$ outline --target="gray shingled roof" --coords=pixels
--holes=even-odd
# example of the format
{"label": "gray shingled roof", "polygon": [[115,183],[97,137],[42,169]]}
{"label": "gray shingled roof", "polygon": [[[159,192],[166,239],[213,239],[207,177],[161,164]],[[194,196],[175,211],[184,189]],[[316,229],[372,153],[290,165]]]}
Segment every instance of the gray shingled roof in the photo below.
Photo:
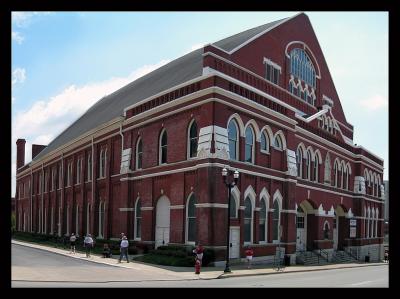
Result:
{"label": "gray shingled roof", "polygon": [[214,43],[213,44],[229,52],[246,41],[258,34],[274,26],[278,23],[285,19],[281,19],[276,21],[272,22],[253,28],[242,32],[226,38]]}
{"label": "gray shingled roof", "polygon": [[[202,57],[203,49],[201,48],[181,57],[163,66],[140,78],[98,101],[79,118],[65,130],[60,134],[44,149],[32,160],[35,161],[66,143],[95,128],[119,116],[122,116],[124,108],[167,89],[195,78],[202,74]],[[282,21],[282,19],[244,31],[219,41],[214,44],[228,52],[256,35]]]}

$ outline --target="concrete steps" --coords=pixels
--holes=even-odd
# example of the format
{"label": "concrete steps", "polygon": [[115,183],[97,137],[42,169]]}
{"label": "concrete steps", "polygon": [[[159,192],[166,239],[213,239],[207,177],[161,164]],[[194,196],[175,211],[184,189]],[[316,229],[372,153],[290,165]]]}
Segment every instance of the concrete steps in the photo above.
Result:
{"label": "concrete steps", "polygon": [[337,251],[333,254],[331,262],[334,263],[350,263],[357,262],[357,260],[347,253],[343,251]]}
{"label": "concrete steps", "polygon": [[308,252],[302,252],[297,254],[296,258],[296,262],[297,264],[308,265],[325,265],[329,264],[327,260],[324,258],[311,251],[306,251]]}

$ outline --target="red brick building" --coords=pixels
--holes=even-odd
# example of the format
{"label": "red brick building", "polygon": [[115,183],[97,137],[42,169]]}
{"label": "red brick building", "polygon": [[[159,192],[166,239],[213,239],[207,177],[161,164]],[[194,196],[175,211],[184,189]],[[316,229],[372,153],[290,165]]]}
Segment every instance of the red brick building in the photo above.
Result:
{"label": "red brick building", "polygon": [[244,257],[244,246],[251,243],[257,260],[272,260],[279,242],[294,263],[303,251],[313,251],[331,259],[343,249],[362,260],[368,254],[374,261],[382,256],[383,160],[362,147],[353,144],[353,127],[346,119],[326,62],[308,17],[302,13],[295,16],[260,26],[205,46],[173,61],[101,99],[47,146],[33,145],[31,163],[24,165],[25,139],[17,140],[17,229],[45,234],[93,233],[96,238],[117,239],[123,231],[134,244],[154,247],[164,244],[201,244],[216,251],[218,261],[225,258],[227,224],[228,192],[221,175],[222,168],[240,171],[239,182],[232,191],[230,228],[231,258]]}

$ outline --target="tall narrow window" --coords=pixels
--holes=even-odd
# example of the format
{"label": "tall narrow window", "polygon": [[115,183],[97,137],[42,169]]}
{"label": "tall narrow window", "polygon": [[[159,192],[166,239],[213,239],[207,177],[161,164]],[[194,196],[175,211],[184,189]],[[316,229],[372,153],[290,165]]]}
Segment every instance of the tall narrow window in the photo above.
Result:
{"label": "tall narrow window", "polygon": [[78,159],[77,162],[77,170],[76,179],[76,183],[78,184],[80,183],[81,169],[81,159]]}
{"label": "tall narrow window", "polygon": [[54,207],[52,207],[51,210],[51,217],[50,230],[50,234],[53,234],[54,232]]}
{"label": "tall narrow window", "polygon": [[260,202],[259,221],[259,241],[262,242],[266,242],[267,240],[266,231],[267,233],[267,212],[265,200],[263,197]]}
{"label": "tall narrow window", "polygon": [[341,183],[340,187],[344,189],[344,179],[346,176],[346,169],[345,165],[342,164],[341,176],[340,180],[341,178],[341,182],[339,183]]}
{"label": "tall narrow window", "polygon": [[325,222],[324,227],[324,239],[329,239],[329,226],[328,222]]}
{"label": "tall narrow window", "polygon": [[92,179],[92,157],[91,153],[88,154],[87,167],[87,181],[91,181]]}
{"label": "tall narrow window", "polygon": [[197,156],[198,135],[197,130],[197,125],[195,121],[193,121],[190,126],[189,129],[189,138],[188,142],[189,146],[189,151],[188,155],[190,159]]}
{"label": "tall narrow window", "polygon": [[296,159],[297,165],[297,174],[299,178],[302,178],[303,159],[303,153],[301,148],[299,146],[297,149]]}
{"label": "tall narrow window", "polygon": [[252,241],[252,211],[252,205],[251,201],[249,197],[246,197],[244,204],[245,205],[244,216],[244,242],[248,242],[251,243]]}
{"label": "tall narrow window", "polygon": [[90,233],[90,204],[87,204],[86,217],[86,234]]}
{"label": "tall narrow window", "polygon": [[141,169],[142,167],[142,156],[143,152],[142,147],[142,140],[140,137],[137,143],[136,150],[136,169]]}
{"label": "tall narrow window", "polygon": [[44,193],[48,192],[48,171],[45,171],[44,182]]}
{"label": "tall narrow window", "polygon": [[307,177],[305,177],[309,180],[311,180],[311,161],[312,163],[311,156],[311,152],[309,151],[307,151],[306,164]]}
{"label": "tall narrow window", "polygon": [[231,120],[229,123],[228,128],[229,149],[229,153],[231,161],[232,160],[238,160],[238,128],[235,120]]}
{"label": "tall narrow window", "polygon": [[237,211],[236,202],[233,196],[231,194],[230,205],[230,218],[237,218]]}
{"label": "tall narrow window", "polygon": [[334,186],[337,187],[338,187],[338,165],[336,160],[335,159],[334,166]]}
{"label": "tall narrow window", "polygon": [[58,188],[61,189],[62,185],[62,174],[63,176],[62,171],[62,166],[60,163],[59,168],[59,174],[58,172],[59,177],[59,181],[58,185],[59,184]]}
{"label": "tall narrow window", "polygon": [[[40,186],[38,186],[39,192],[40,195],[42,192],[42,174],[40,174],[39,177],[38,185]],[[21,195],[22,197],[22,194]]]}
{"label": "tall narrow window", "polygon": [[68,218],[70,218],[69,214],[70,216],[69,209],[69,205],[67,205],[66,212],[66,234],[69,235],[69,225],[70,219]]}
{"label": "tall narrow window", "polygon": [[245,140],[245,162],[254,163],[253,155],[254,141],[254,136],[252,128],[250,126],[248,127],[247,128],[245,134],[246,135]]}
{"label": "tall narrow window", "polygon": [[276,135],[274,139],[274,143],[275,149],[279,150],[283,150],[283,145],[282,140],[280,135]]}
{"label": "tall narrow window", "polygon": [[106,175],[106,157],[107,149],[102,149],[100,153],[100,170],[99,172],[100,178],[104,178]]}
{"label": "tall narrow window", "polygon": [[265,132],[264,130],[261,135],[261,151],[268,152],[269,152],[269,139],[266,133]]}
{"label": "tall narrow window", "polygon": [[104,203],[100,201],[99,206],[99,212],[98,210],[99,216],[99,229],[98,236],[101,238],[105,237],[104,236]]}
{"label": "tall narrow window", "polygon": [[319,181],[319,159],[317,154],[315,155],[314,168],[314,181],[317,182]]}
{"label": "tall narrow window", "polygon": [[196,214],[195,203],[196,203],[194,194],[192,194],[188,200],[187,205],[186,211],[187,215],[187,242],[195,242],[196,240]]}
{"label": "tall narrow window", "polygon": [[280,239],[279,224],[280,226],[280,209],[279,205],[278,200],[275,200],[273,206],[274,211],[273,212],[273,240],[275,241],[279,241]]}
{"label": "tall narrow window", "polygon": [[141,239],[141,218],[142,220],[141,211],[141,203],[140,199],[138,199],[136,204],[135,211],[135,239]]}
{"label": "tall narrow window", "polygon": [[51,177],[51,191],[54,191],[55,189],[55,168],[52,168]]}
{"label": "tall narrow window", "polygon": [[379,219],[378,215],[379,217],[379,211],[380,210],[376,209],[375,218],[376,219],[375,222],[375,226],[374,230],[375,228],[375,234],[374,232],[375,237],[378,237],[378,233],[377,235],[378,229],[378,220],[379,222],[378,217]]}
{"label": "tall narrow window", "polygon": [[57,222],[58,230],[58,236],[61,236],[62,223],[61,214],[61,208],[59,205],[58,214],[58,224]]}
{"label": "tall narrow window", "polygon": [[80,206],[76,205],[75,223],[75,235],[79,235],[79,207]]}
{"label": "tall narrow window", "polygon": [[168,143],[167,138],[167,134],[166,130],[163,130],[160,137],[160,141],[159,156],[159,160],[160,158],[159,164],[163,164],[167,163],[167,149]]}
{"label": "tall narrow window", "polygon": [[327,153],[325,161],[324,174],[324,182],[330,184],[331,182],[331,166],[330,157],[329,153]]}

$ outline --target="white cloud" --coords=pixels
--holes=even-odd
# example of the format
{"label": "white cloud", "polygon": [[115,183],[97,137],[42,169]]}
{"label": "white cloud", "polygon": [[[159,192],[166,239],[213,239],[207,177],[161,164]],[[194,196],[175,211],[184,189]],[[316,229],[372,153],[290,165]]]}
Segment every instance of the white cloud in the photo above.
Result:
{"label": "white cloud", "polygon": [[[65,89],[59,94],[44,100],[38,101],[31,106],[27,111],[19,112],[13,117],[12,130],[12,160],[15,161],[16,157],[16,145],[15,143],[18,138],[23,138],[27,140],[26,144],[25,163],[31,162],[31,144],[42,144],[47,145],[61,132],[81,115],[96,102],[104,96],[113,92],[142,76],[168,63],[171,60],[163,60],[158,63],[151,65],[145,65],[135,70],[126,77],[117,77],[101,82],[92,83],[82,86],[71,85]],[[14,192],[15,185],[11,192]],[[15,175],[12,180],[15,181]]]}
{"label": "white cloud", "polygon": [[26,73],[25,69],[21,68],[16,68],[12,73],[12,85],[19,83],[23,83],[25,81],[26,77]]}
{"label": "white cloud", "polygon": [[383,108],[387,107],[388,105],[388,98],[384,96],[380,95],[375,95],[367,99],[361,101],[360,104],[368,110],[373,111]]}
{"label": "white cloud", "polygon": [[18,27],[25,27],[29,25],[31,20],[33,16],[37,16],[48,15],[52,13],[50,12],[12,12],[12,22]]}
{"label": "white cloud", "polygon": [[12,104],[15,102],[16,98],[14,97],[12,97]]}
{"label": "white cloud", "polygon": [[12,40],[13,40],[18,44],[22,44],[22,43],[24,39],[24,38],[19,32],[15,31],[13,31],[12,34]]}

